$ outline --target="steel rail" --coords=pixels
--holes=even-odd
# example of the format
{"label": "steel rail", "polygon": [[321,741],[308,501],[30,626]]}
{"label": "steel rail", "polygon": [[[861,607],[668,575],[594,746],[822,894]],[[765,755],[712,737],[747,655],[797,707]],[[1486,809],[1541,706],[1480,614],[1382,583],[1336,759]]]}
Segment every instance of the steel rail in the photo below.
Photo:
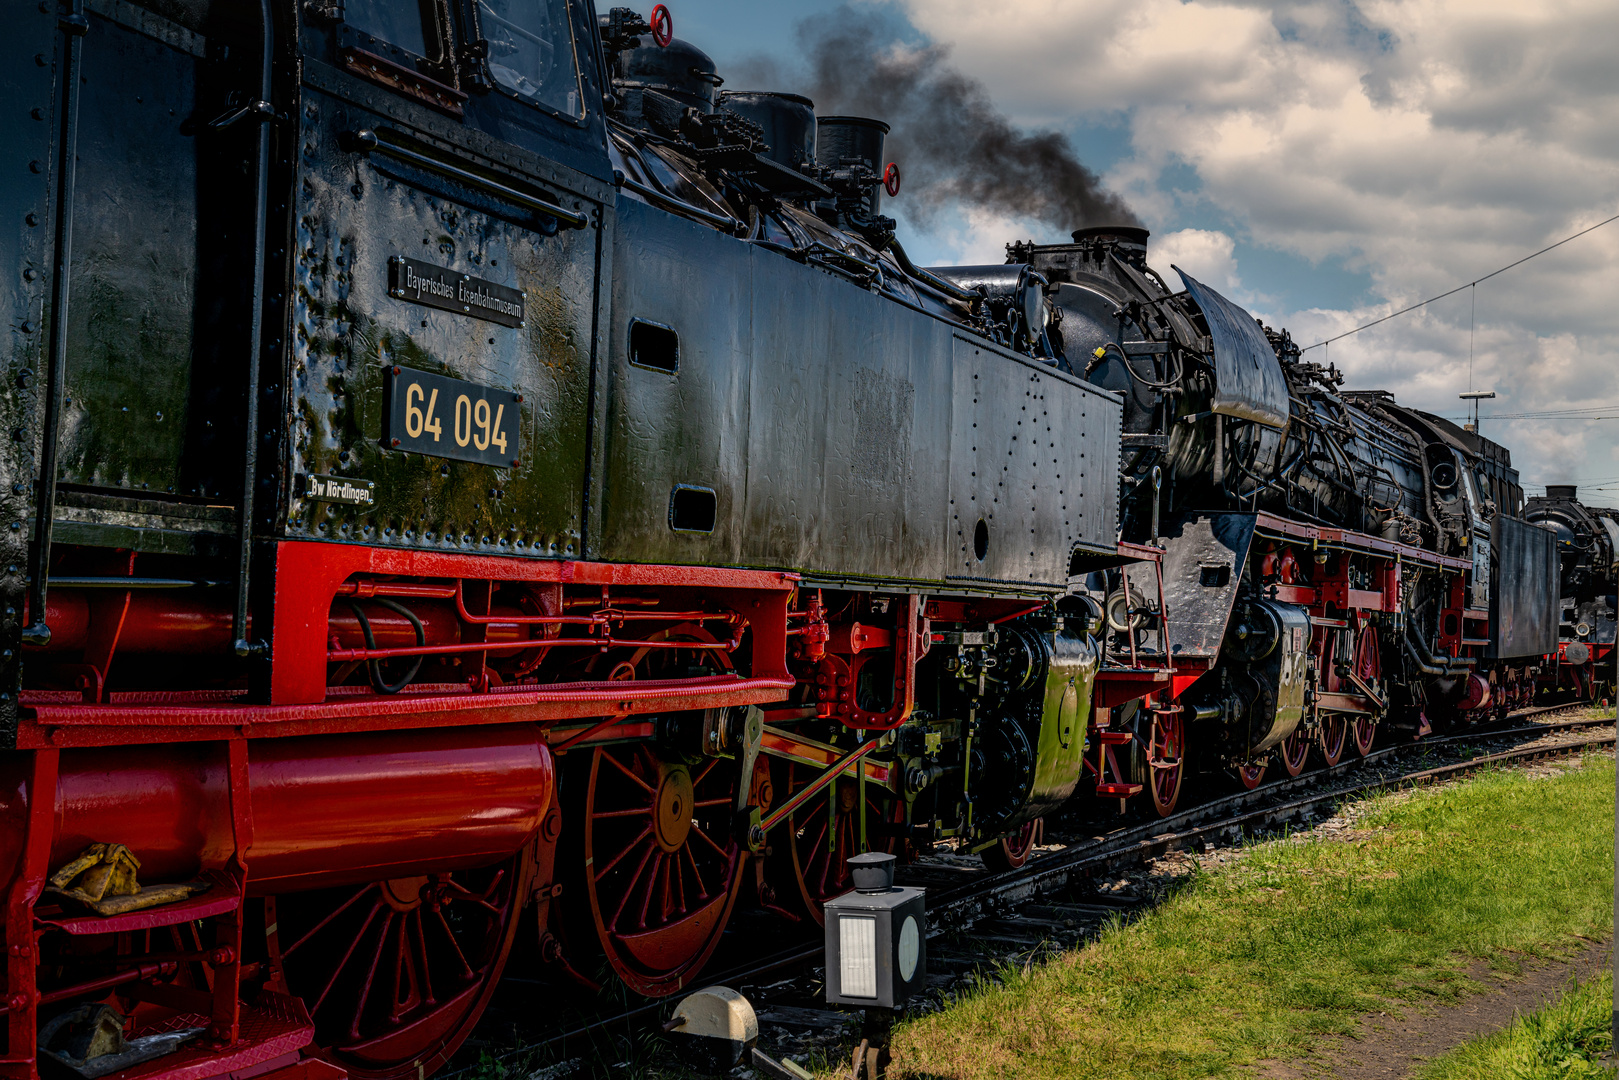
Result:
{"label": "steel rail", "polygon": [[[1377,791],[1440,781],[1504,764],[1518,764],[1616,745],[1614,733],[1549,746],[1523,747],[1397,776],[1378,777],[1347,787],[1336,787],[1279,804],[1253,809],[1243,808],[1364,766],[1386,761],[1406,753],[1520,735],[1541,735],[1616,724],[1614,715],[1580,720],[1484,729],[1397,745],[1323,769],[1202,804],[1180,814],[1120,830],[1031,861],[1027,866],[940,891],[929,905],[930,929],[961,929],[1007,905],[1034,900],[1040,893],[1062,888],[1071,878],[1148,859],[1173,851],[1287,824],[1304,818],[1321,805]],[[549,1048],[618,1026],[659,1019],[673,1002],[661,999],[492,1055],[496,1061]],[[824,946],[816,941],[704,978],[707,983],[738,986],[818,961]],[[1589,707],[1583,703],[1528,708],[1509,715],[1511,720]],[[452,1080],[482,1066],[474,1064],[439,1074],[439,1080]]]}
{"label": "steel rail", "polygon": [[[1608,734],[1570,743],[1516,749],[1421,771],[1373,779],[1357,785],[1336,788],[1279,804],[1248,810],[1238,814],[1167,830],[1161,827],[1174,819],[1164,819],[1151,830],[1139,828],[1094,845],[1082,845],[1032,862],[1020,869],[943,892],[929,912],[931,926],[963,927],[995,905],[1034,898],[1038,893],[1065,886],[1072,877],[1141,861],[1171,852],[1301,820],[1321,805],[1372,792],[1446,779],[1500,764],[1525,762],[1615,744],[1615,735]],[[1276,795],[1280,784],[1269,791]],[[1602,723],[1614,724],[1612,717]]]}

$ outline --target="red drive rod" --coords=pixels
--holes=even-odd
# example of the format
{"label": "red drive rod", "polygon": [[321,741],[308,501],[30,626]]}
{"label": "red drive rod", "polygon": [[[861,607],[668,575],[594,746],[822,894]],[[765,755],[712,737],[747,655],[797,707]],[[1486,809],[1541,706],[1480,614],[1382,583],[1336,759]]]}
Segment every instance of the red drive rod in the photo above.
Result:
{"label": "red drive rod", "polygon": [[[248,862],[250,895],[263,895],[489,865],[512,855],[533,837],[555,794],[553,759],[530,724],[256,740],[249,743],[249,787],[254,830]],[[125,843],[140,861],[142,882],[188,881],[202,869],[223,867],[232,852],[226,742],[62,750],[50,868],[65,864],[93,842]],[[18,754],[0,763],[0,881],[14,879],[22,850],[30,799],[28,754]]]}

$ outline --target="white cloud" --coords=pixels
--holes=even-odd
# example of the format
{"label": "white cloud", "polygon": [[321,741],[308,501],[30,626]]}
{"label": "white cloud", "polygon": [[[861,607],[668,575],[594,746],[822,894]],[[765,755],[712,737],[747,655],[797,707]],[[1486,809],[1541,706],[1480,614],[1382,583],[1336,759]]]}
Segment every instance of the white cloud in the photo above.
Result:
{"label": "white cloud", "polygon": [[1223,295],[1235,300],[1245,300],[1234,254],[1235,241],[1225,232],[1197,229],[1183,229],[1151,239],[1152,264],[1168,282],[1175,279],[1170,267],[1178,267],[1200,281],[1207,283]]}
{"label": "white cloud", "polygon": [[930,218],[926,228],[906,228],[905,209],[901,204],[883,208],[901,220],[908,255],[920,265],[935,266],[1000,264],[1006,262],[1006,245],[1011,242],[1041,235],[1041,227],[1031,221],[988,211],[978,207],[964,207],[960,214]]}
{"label": "white cloud", "polygon": [[[1469,280],[1619,211],[1619,80],[1613,76],[1612,45],[1619,40],[1619,6],[1607,0],[1297,0],[1277,3],[1162,0],[1024,0],[1016,18],[975,0],[899,0],[915,24],[953,48],[952,63],[986,84],[998,103],[1027,125],[1125,117],[1134,151],[1108,178],[1155,230],[1173,229],[1191,199],[1231,220],[1239,241],[1368,272],[1377,301],[1354,310],[1282,311],[1241,292],[1235,245],[1221,254],[1220,233],[1183,229],[1153,238],[1153,265],[1203,258],[1216,288],[1224,281],[1272,325],[1287,325],[1302,344],[1338,333]],[[1474,386],[1497,389],[1496,412],[1522,412],[1619,401],[1619,222],[1476,288],[1332,346],[1331,357],[1357,387],[1392,389],[1405,403],[1452,416],[1464,411],[1454,395],[1468,388],[1469,348]],[[1619,422],[1500,422],[1484,429],[1508,443],[1527,483],[1619,474]],[[1191,193],[1169,190],[1187,166],[1200,181]]]}

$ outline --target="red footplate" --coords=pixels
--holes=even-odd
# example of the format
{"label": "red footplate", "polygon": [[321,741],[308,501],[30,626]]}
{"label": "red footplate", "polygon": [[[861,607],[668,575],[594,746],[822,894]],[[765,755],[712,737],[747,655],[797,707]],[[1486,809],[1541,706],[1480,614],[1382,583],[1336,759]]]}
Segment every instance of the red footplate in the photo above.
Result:
{"label": "red footplate", "polygon": [[[218,1048],[207,1045],[205,1034],[175,1052],[110,1075],[106,1080],[203,1080],[226,1076],[239,1080],[271,1074],[286,1080],[334,1080],[347,1074],[328,1063],[302,1060],[298,1053],[313,1042],[314,1027],[301,1000],[264,990],[254,1004],[241,1005],[239,1039],[232,1047]],[[211,1018],[198,1014],[177,1014],[135,1034],[147,1035],[193,1027],[207,1028]]]}
{"label": "red footplate", "polygon": [[1143,785],[1132,783],[1098,783],[1095,790],[1097,796],[1110,798],[1114,797],[1123,798],[1134,796],[1143,790]]}

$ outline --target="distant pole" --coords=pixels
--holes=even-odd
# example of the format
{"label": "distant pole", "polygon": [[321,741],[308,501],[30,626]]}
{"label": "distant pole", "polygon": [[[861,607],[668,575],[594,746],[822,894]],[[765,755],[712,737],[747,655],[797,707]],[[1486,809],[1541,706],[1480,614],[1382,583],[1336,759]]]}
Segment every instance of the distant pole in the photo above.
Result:
{"label": "distant pole", "polygon": [[1458,395],[1461,400],[1472,400],[1474,407],[1474,421],[1470,428],[1475,434],[1479,432],[1480,417],[1479,412],[1479,400],[1484,399],[1494,399],[1497,395],[1492,391],[1473,391]]}

